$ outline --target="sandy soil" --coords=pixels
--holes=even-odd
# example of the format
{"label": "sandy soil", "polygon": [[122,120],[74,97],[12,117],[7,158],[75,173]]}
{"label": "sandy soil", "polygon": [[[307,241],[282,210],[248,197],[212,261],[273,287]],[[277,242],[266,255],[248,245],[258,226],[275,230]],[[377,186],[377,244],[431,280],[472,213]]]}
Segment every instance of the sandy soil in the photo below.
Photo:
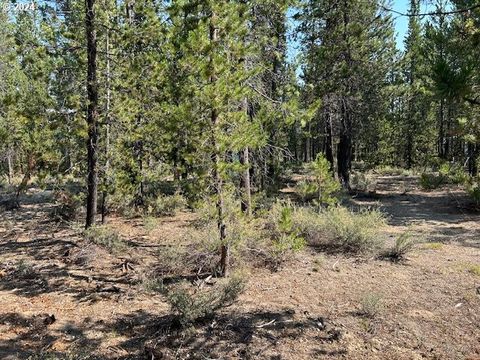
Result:
{"label": "sandy soil", "polygon": [[[145,346],[166,359],[182,358],[204,359],[480,359],[480,276],[474,272],[480,265],[480,215],[471,211],[463,191],[453,188],[427,192],[418,190],[415,177],[379,177],[376,194],[354,196],[350,205],[359,207],[380,206],[389,216],[389,225],[384,235],[391,238],[408,229],[426,243],[418,245],[403,263],[319,253],[309,248],[275,273],[263,268],[252,268],[246,290],[237,303],[221,312],[212,320],[181,335],[169,329],[169,308],[160,295],[147,294],[139,284],[139,279],[154,266],[157,249],[184,237],[194,216],[188,212],[158,220],[154,229],[146,230],[141,220],[109,219],[129,245],[127,252],[116,256],[86,242],[79,235],[80,229],[53,222],[48,215],[53,205],[48,202],[48,194],[31,193],[20,210],[0,212],[0,359],[25,359],[40,352],[61,355],[87,353],[101,359],[145,359]],[[361,315],[362,304],[369,298],[379,299],[374,318]]]}

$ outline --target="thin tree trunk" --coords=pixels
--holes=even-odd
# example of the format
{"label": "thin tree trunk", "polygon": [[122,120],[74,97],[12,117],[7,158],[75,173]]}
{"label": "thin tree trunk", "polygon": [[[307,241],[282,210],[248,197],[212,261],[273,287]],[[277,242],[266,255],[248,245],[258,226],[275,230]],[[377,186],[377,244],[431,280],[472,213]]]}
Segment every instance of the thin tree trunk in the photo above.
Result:
{"label": "thin tree trunk", "polygon": [[330,170],[334,172],[334,165],[333,144],[333,138],[332,131],[331,116],[328,112],[325,127],[325,150],[324,148],[326,160],[327,159],[329,161],[330,165]]}
{"label": "thin tree trunk", "polygon": [[95,222],[97,205],[98,169],[97,165],[98,159],[98,131],[97,127],[98,113],[98,96],[97,71],[96,56],[97,58],[97,44],[95,24],[95,12],[94,10],[95,0],[86,0],[86,17],[85,21],[87,45],[87,97],[88,101],[87,110],[88,137],[87,146],[88,165],[87,188],[87,205],[86,228],[91,227]]}
{"label": "thin tree trunk", "polygon": [[[222,276],[227,277],[229,273],[230,251],[229,245],[226,241],[226,233],[225,214],[223,192],[223,180],[220,173],[221,161],[221,157],[219,144],[217,143],[216,134],[219,116],[218,111],[212,103],[211,116],[211,133],[213,149],[214,152],[212,156],[213,164],[213,170],[214,192],[217,198],[216,204],[217,210],[217,222],[221,244],[220,253],[220,272]],[[218,30],[215,25],[216,17],[215,13],[212,13],[210,21],[209,32],[210,41],[213,45],[217,41],[218,35]],[[211,58],[210,63],[211,69],[210,84],[215,84],[217,80],[213,60]]]}
{"label": "thin tree trunk", "polygon": [[342,127],[340,135],[340,140],[338,146],[337,158],[338,168],[338,175],[343,187],[348,190],[350,190],[349,174],[351,161],[352,151],[351,123],[350,115],[346,105],[343,105],[344,109],[343,108],[342,121]]}
{"label": "thin tree trunk", "polygon": [[241,177],[242,200],[241,205],[241,210],[250,217],[252,213],[251,206],[251,190],[250,167],[250,162],[249,147],[240,152],[240,162],[245,168]]}
{"label": "thin tree trunk", "polygon": [[106,32],[106,42],[105,46],[106,54],[106,95],[105,118],[105,125],[106,129],[105,136],[105,157],[106,157],[104,173],[104,188],[102,193],[101,216],[101,221],[103,225],[106,219],[107,207],[107,198],[108,192],[106,187],[108,182],[108,176],[110,165],[109,153],[110,143],[110,102],[111,98],[110,79],[110,61],[109,52],[110,48],[109,43],[109,29]]}
{"label": "thin tree trunk", "polygon": [[446,159],[445,148],[445,133],[444,129],[445,107],[445,100],[442,98],[440,102],[439,117],[439,123],[438,144],[438,154],[439,158],[444,159]]}
{"label": "thin tree trunk", "polygon": [[9,148],[7,155],[8,174],[8,181],[9,185],[11,185],[13,181],[14,173],[13,162],[12,158],[13,152]]}
{"label": "thin tree trunk", "polygon": [[[243,165],[244,169],[241,176],[240,187],[242,192],[241,211],[251,217],[251,190],[250,167],[250,157],[249,148],[247,147],[241,151],[239,155],[241,165]],[[252,115],[250,109],[249,102],[246,97],[244,100],[244,110],[247,116],[251,119]]]}
{"label": "thin tree trunk", "polygon": [[477,153],[476,145],[471,143],[468,143],[468,167],[469,175],[472,176],[476,176],[477,174],[477,161],[476,157]]}
{"label": "thin tree trunk", "polygon": [[32,174],[34,171],[36,165],[36,161],[33,155],[34,154],[29,153],[27,156],[27,165],[26,170],[21,183],[18,187],[17,189],[15,198],[16,206],[19,206],[21,193],[22,194],[27,188],[29,180],[30,181]]}

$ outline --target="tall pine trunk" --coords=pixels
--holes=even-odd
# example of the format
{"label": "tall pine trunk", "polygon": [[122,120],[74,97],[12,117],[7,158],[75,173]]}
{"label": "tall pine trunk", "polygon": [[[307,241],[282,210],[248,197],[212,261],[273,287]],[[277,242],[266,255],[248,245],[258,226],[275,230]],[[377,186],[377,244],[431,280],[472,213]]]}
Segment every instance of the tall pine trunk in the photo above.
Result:
{"label": "tall pine trunk", "polygon": [[339,141],[337,149],[337,153],[338,175],[340,181],[342,185],[345,189],[350,190],[350,180],[349,175],[351,162],[352,152],[352,138],[351,129],[352,125],[349,111],[344,105],[344,110],[342,116],[342,127]]}
{"label": "tall pine trunk", "polygon": [[97,151],[98,147],[98,131],[97,127],[98,113],[98,96],[97,71],[96,56],[97,58],[97,44],[95,24],[95,12],[94,10],[95,0],[86,0],[86,15],[85,22],[87,45],[87,114],[88,134],[87,147],[88,165],[87,188],[87,204],[86,229],[95,224],[97,205],[98,169],[98,155]]}
{"label": "tall pine trunk", "polygon": [[106,41],[105,45],[106,57],[106,94],[105,117],[105,159],[104,178],[104,188],[102,193],[101,214],[101,221],[103,225],[106,219],[107,209],[107,199],[108,193],[107,189],[108,183],[108,174],[110,166],[109,151],[110,153],[110,103],[111,99],[110,78],[110,58],[109,53],[110,49],[109,42],[109,30],[106,31]]}
{"label": "tall pine trunk", "polygon": [[[239,157],[241,165],[244,167],[243,172],[241,175],[240,186],[242,193],[241,210],[250,217],[251,213],[251,189],[250,166],[250,151],[248,147],[240,151]],[[246,97],[244,100],[243,109],[248,117],[251,118],[252,116],[250,109],[250,105],[248,100]]]}
{"label": "tall pine trunk", "polygon": [[240,163],[245,167],[241,176],[241,183],[242,195],[241,210],[250,217],[251,214],[251,190],[250,167],[250,159],[249,148],[247,147],[240,152]]}
{"label": "tall pine trunk", "polygon": [[[213,169],[214,195],[216,196],[217,222],[221,246],[220,247],[220,274],[225,277],[229,275],[230,249],[226,239],[225,210],[223,188],[223,180],[220,172],[222,157],[220,153],[221,149],[217,141],[216,134],[219,116],[218,111],[212,102],[211,115],[211,132],[213,152],[212,158],[213,162]],[[212,13],[210,21],[209,34],[210,41],[213,49],[218,38],[218,30],[215,25],[216,17],[215,13]],[[210,84],[215,84],[217,80],[213,55],[210,60],[211,72],[210,79]]]}

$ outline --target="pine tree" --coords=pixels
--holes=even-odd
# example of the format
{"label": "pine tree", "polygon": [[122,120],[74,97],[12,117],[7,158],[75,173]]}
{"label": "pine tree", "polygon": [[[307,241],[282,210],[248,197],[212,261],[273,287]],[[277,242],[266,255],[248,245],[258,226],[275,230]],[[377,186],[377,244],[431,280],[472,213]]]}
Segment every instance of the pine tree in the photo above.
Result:
{"label": "pine tree", "polygon": [[322,99],[322,109],[316,118],[317,123],[311,128],[321,133],[324,140],[323,150],[335,169],[344,187],[348,189],[350,186],[349,173],[354,150],[354,132],[373,118],[379,118],[385,109],[382,98],[382,90],[386,85],[388,66],[393,55],[393,27],[391,17],[383,13],[377,1],[340,1],[333,3],[322,1],[305,1],[303,5],[300,28],[303,34],[302,41],[305,53],[304,79],[306,83],[304,97],[307,102]]}

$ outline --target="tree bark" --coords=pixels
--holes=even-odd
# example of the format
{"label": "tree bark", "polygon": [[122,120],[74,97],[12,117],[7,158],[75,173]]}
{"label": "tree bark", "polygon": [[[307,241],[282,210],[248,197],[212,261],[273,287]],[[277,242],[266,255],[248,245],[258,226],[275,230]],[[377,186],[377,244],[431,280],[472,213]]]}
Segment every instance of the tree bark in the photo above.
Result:
{"label": "tree bark", "polygon": [[98,168],[98,131],[97,127],[98,113],[98,98],[97,67],[96,61],[97,53],[97,44],[95,24],[95,12],[94,10],[95,0],[86,0],[86,15],[85,22],[87,46],[87,98],[88,102],[87,109],[88,138],[87,143],[88,168],[87,185],[87,204],[86,229],[94,225],[97,209]]}
{"label": "tree bark", "polygon": [[13,152],[11,149],[9,149],[7,155],[8,176],[8,181],[9,185],[11,185],[13,181],[14,173],[13,162],[12,158]]}
{"label": "tree bark", "polygon": [[339,141],[337,149],[337,154],[338,176],[342,184],[345,189],[350,190],[349,174],[350,170],[352,151],[352,136],[351,131],[352,124],[351,119],[351,115],[345,104],[342,115],[342,127]]}
{"label": "tree bark", "polygon": [[329,113],[329,109],[327,109],[327,115],[325,125],[325,148],[324,150],[326,158],[329,161],[330,165],[330,169],[333,173],[334,169],[334,164],[333,145],[332,124],[331,114]]}
{"label": "tree bark", "polygon": [[[216,134],[219,116],[218,111],[212,102],[211,115],[211,133],[213,152],[212,156],[213,164],[213,170],[214,192],[217,198],[216,200],[217,216],[217,224],[219,232],[219,236],[221,245],[220,250],[220,274],[225,277],[227,277],[229,273],[230,251],[229,245],[226,241],[226,232],[225,215],[223,191],[223,180],[220,173],[221,161],[220,147],[217,141]],[[215,25],[216,19],[216,15],[213,11],[210,19],[209,34],[210,41],[214,48],[218,38],[218,30]],[[213,57],[210,60],[211,73],[209,81],[211,85],[215,84],[217,79]]]}
{"label": "tree bark", "polygon": [[439,117],[439,122],[438,145],[438,154],[439,158],[444,159],[446,159],[445,146],[445,131],[444,127],[445,111],[445,100],[442,98],[440,102]]}
{"label": "tree bark", "polygon": [[[248,147],[240,151],[239,157],[241,165],[244,167],[243,172],[241,175],[240,186],[242,192],[241,211],[246,214],[250,217],[252,213],[251,208],[251,189],[250,166],[250,151]],[[243,107],[245,112],[250,120],[253,116],[250,110],[250,106],[249,101],[245,97]]]}
{"label": "tree bark", "polygon": [[109,52],[110,48],[109,43],[109,30],[106,31],[106,41],[105,46],[106,54],[106,94],[105,117],[105,155],[104,182],[104,188],[102,193],[101,214],[101,221],[103,225],[106,221],[107,205],[107,200],[108,192],[106,187],[108,186],[108,174],[110,166],[109,152],[110,150],[110,102],[111,98],[110,79],[110,61]]}
{"label": "tree bark", "polygon": [[469,143],[468,144],[468,167],[469,175],[472,176],[476,176],[477,174],[477,161],[476,157],[477,153],[477,148],[475,144]]}
{"label": "tree bark", "polygon": [[245,168],[241,177],[242,200],[241,205],[241,210],[250,217],[252,213],[251,206],[251,190],[250,167],[250,162],[249,147],[240,152],[240,162]]}

